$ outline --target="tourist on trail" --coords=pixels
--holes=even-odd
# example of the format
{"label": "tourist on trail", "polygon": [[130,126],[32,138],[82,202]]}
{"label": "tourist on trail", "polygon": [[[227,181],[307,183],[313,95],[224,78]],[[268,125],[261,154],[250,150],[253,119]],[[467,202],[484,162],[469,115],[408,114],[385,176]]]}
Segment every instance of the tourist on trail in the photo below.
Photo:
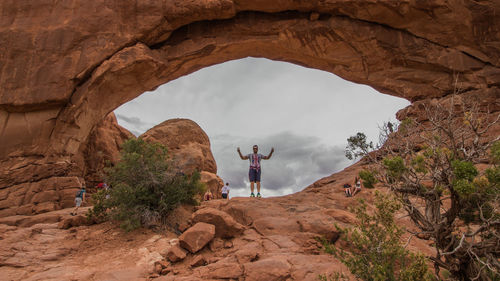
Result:
{"label": "tourist on trail", "polygon": [[226,185],[224,185],[221,192],[222,194],[222,198],[224,199],[228,199],[229,197],[229,193],[230,189],[229,187],[229,183],[226,183]]}
{"label": "tourist on trail", "polygon": [[78,208],[80,207],[83,202],[85,202],[85,193],[86,195],[85,185],[82,185],[81,189],[76,193],[75,200],[75,208],[71,214],[72,216],[77,215]]}
{"label": "tourist on trail", "polygon": [[106,193],[105,198],[108,199],[110,198],[111,186],[110,186],[106,184],[104,184],[104,188],[105,192]]}
{"label": "tourist on trail", "polygon": [[254,144],[253,149],[253,153],[245,156],[242,155],[239,147],[236,149],[239,155],[242,160],[247,160],[248,158],[250,162],[249,173],[249,178],[251,190],[251,193],[250,197],[255,197],[254,190],[254,182],[257,186],[257,197],[260,198],[261,196],[260,191],[261,171],[261,167],[260,163],[261,159],[266,159],[264,160],[270,159],[274,151],[274,148],[272,148],[268,156],[263,155],[258,153],[258,146]]}
{"label": "tourist on trail", "polygon": [[345,183],[343,186],[346,198],[347,197],[352,197],[351,189],[351,185],[349,183]]}
{"label": "tourist on trail", "polygon": [[207,201],[211,200],[213,199],[213,195],[210,190],[207,190],[204,195],[204,200]]}
{"label": "tourist on trail", "polygon": [[361,180],[360,178],[356,176],[354,182],[354,190],[352,194],[353,197],[355,194],[360,192],[361,190]]}

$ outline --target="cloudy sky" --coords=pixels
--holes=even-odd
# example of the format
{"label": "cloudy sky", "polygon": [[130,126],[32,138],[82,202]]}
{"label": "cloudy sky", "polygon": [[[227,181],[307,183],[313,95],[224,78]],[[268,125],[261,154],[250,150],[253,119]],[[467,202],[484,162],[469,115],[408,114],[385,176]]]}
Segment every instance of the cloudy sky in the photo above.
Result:
{"label": "cloudy sky", "polygon": [[242,161],[235,150],[239,146],[243,154],[251,153],[252,144],[258,144],[260,153],[267,155],[274,146],[275,152],[270,160],[262,160],[262,194],[267,197],[288,194],[299,191],[320,178],[341,170],[352,163],[343,156],[347,138],[357,132],[365,132],[369,138],[375,141],[378,136],[378,126],[387,121],[394,121],[396,112],[410,104],[406,100],[382,94],[368,86],[352,83],[330,73],[282,62],[253,58],[246,58],[209,67],[163,85],[154,91],[145,93],[115,110],[119,123],[137,136],[163,121],[174,118],[187,118],[197,122],[210,138],[212,151],[218,166],[218,175],[231,186],[230,196],[249,196],[248,160]]}

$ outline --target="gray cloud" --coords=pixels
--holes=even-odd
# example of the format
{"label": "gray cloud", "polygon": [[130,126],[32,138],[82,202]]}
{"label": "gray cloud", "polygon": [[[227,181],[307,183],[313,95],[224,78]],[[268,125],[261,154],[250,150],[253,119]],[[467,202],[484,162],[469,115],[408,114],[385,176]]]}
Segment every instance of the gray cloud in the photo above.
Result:
{"label": "gray cloud", "polygon": [[128,116],[121,114],[115,114],[120,125],[126,128],[133,134],[136,136],[140,135],[151,127],[155,125],[154,124],[149,122],[145,122],[141,119],[137,117],[132,116]]}

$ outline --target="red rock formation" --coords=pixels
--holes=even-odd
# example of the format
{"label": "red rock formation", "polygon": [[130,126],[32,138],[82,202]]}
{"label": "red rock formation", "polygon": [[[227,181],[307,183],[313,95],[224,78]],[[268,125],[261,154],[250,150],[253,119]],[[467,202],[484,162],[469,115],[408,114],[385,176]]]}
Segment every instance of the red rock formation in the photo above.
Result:
{"label": "red rock formation", "polygon": [[[78,160],[92,129],[108,114],[120,105],[157,86],[207,66],[249,56],[285,61],[331,72],[351,81],[369,85],[384,93],[406,98],[414,102],[429,98],[440,98],[454,92],[455,75],[459,74],[464,96],[481,90],[498,98],[500,81],[500,47],[493,43],[500,41],[500,1],[404,1],[382,0],[320,1],[298,0],[269,1],[255,0],[134,1],[128,0],[116,2],[96,0],[61,2],[39,1],[4,1],[0,2],[0,116],[0,134],[2,141],[0,152],[0,190],[5,193],[21,193],[35,182],[46,193],[52,188],[41,183],[50,178],[71,178],[84,176]],[[7,204],[0,216],[17,212],[11,202]],[[46,195],[44,205],[41,209],[50,209],[55,197]]]}
{"label": "red rock formation", "polygon": [[231,216],[224,212],[211,208],[204,208],[194,213],[192,219],[193,223],[203,222],[211,224],[215,226],[215,236],[217,237],[230,238],[238,236],[242,234],[244,230],[243,226],[235,221]]}
{"label": "red rock formation", "polygon": [[193,226],[185,231],[179,238],[180,246],[185,249],[192,253],[196,253],[200,250],[212,240],[215,236],[215,227],[214,225],[202,222],[198,222]]}
{"label": "red rock formation", "polygon": [[196,170],[201,171],[206,171],[212,173],[217,173],[217,166],[211,151],[209,138],[203,130],[193,121],[186,119],[172,119],[163,122],[144,133],[140,137],[146,141],[160,143],[164,145],[168,148],[169,155],[173,158],[176,167],[186,173],[191,173]]}
{"label": "red rock formation", "polygon": [[84,177],[86,182],[89,187],[95,186],[95,184],[103,180],[103,173],[106,162],[117,163],[119,159],[121,146],[125,140],[134,137],[134,135],[118,124],[114,113],[110,113],[106,117],[97,127],[93,129],[88,139],[87,144],[83,149],[82,153],[84,164]]}
{"label": "red rock formation", "polygon": [[192,121],[187,119],[172,119],[163,122],[144,133],[140,137],[147,141],[160,143],[166,146],[170,155],[175,163],[176,168],[185,173],[191,173],[195,171],[201,171],[201,180],[212,193],[215,198],[221,198],[221,190],[224,182],[216,175],[217,171],[216,163],[211,151],[209,138],[199,125]]}

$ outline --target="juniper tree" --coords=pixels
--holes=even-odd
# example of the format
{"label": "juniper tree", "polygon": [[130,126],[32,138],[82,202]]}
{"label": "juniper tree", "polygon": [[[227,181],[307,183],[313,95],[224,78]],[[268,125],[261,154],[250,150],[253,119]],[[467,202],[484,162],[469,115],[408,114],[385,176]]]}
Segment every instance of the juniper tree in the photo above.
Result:
{"label": "juniper tree", "polygon": [[492,134],[491,130],[499,121],[500,115],[496,116],[490,113],[487,105],[480,106],[480,102],[452,96],[449,104],[432,103],[423,107],[427,119],[423,122],[408,118],[402,121],[395,133],[384,127],[381,132],[383,143],[377,146],[366,143],[366,137],[361,133],[350,138],[346,153],[347,157],[362,156],[370,165],[370,174],[391,190],[401,203],[418,230],[410,232],[414,237],[432,241],[435,251],[435,255],[428,257],[434,264],[436,277],[440,278],[440,272],[443,268],[450,273],[453,280],[500,280],[500,191],[500,136]]}

